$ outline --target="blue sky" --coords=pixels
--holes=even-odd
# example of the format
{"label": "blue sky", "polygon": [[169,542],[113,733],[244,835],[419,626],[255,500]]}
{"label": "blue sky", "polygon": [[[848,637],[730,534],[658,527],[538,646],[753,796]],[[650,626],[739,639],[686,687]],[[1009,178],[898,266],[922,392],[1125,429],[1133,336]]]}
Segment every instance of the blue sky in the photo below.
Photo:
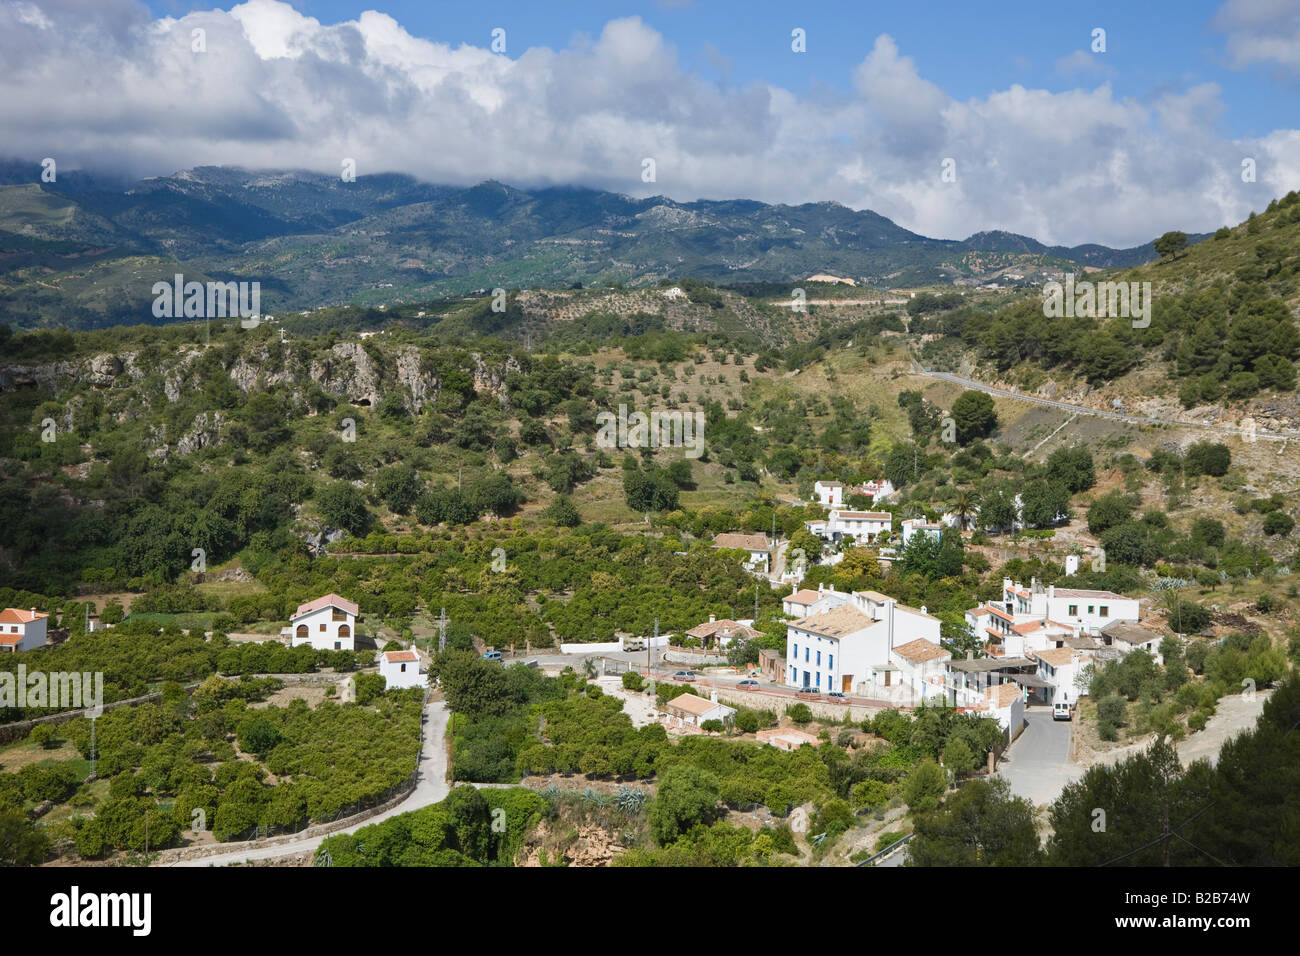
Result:
{"label": "blue sky", "polygon": [[[1171,228],[1200,233],[1239,221],[1300,184],[1300,0],[1201,0],[1063,5],[1007,0],[997,3],[834,3],[720,2],[434,3],[411,0],[250,0],[225,8],[171,0],[0,0],[0,122],[11,154],[149,177],[207,164],[333,172],[350,160],[359,174],[399,171],[427,181],[463,185],[494,178],[520,187],[578,185],[677,200],[745,198],[788,204],[828,201],[877,212],[914,231],[943,239],[999,228],[1059,244],[1138,245]],[[794,28],[805,30],[807,53],[791,51]],[[505,30],[505,54],[490,49],[496,28]],[[1105,30],[1105,53],[1090,50],[1096,28]]]}
{"label": "blue sky", "polygon": [[[328,23],[354,19],[367,9],[387,12],[413,34],[438,41],[487,47],[494,27],[506,29],[509,56],[535,45],[559,49],[597,36],[608,21],[637,15],[678,49],[683,67],[719,83],[768,82],[801,94],[815,94],[819,89],[848,90],[852,69],[869,51],[877,34],[890,34],[926,77],[957,99],[979,97],[1014,84],[1057,91],[1109,82],[1118,95],[1141,98],[1209,81],[1220,85],[1225,108],[1221,130],[1231,136],[1266,134],[1280,123],[1300,124],[1300,84],[1295,76],[1260,63],[1235,68],[1225,48],[1225,33],[1213,26],[1221,0],[1148,0],[1055,5],[1037,0],[1000,0],[994,5],[970,2],[814,2],[795,4],[773,0],[733,3],[702,0],[675,2],[496,2],[292,0],[297,10]],[[211,9],[212,4],[154,0],[148,5],[159,15],[177,16],[191,10]],[[794,27],[807,31],[807,54],[795,55],[789,48]],[[1091,55],[1092,29],[1107,30],[1106,54]],[[1071,68],[1061,62],[1076,52],[1088,52],[1094,68]]]}

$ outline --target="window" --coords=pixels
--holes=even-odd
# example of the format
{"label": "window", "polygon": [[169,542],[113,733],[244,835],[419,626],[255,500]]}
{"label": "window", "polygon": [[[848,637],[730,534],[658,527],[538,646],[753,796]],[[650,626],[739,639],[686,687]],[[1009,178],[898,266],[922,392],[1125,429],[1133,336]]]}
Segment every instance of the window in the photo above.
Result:
{"label": "window", "polygon": [[816,664],[820,667],[822,653],[820,650],[816,654]]}
{"label": "window", "polygon": [[805,662],[808,662],[810,658],[810,653],[809,648],[805,647],[805,654],[804,658]]}
{"label": "window", "polygon": [[344,610],[337,608],[332,608],[332,621],[336,622],[345,621],[347,620],[347,614]]}
{"label": "window", "polygon": [[798,648],[797,644],[793,644],[793,659],[798,660]]}
{"label": "window", "polygon": [[400,667],[400,671],[405,674],[406,668],[406,664],[402,663]]}
{"label": "window", "polygon": [[322,622],[322,623],[319,624],[319,631],[324,632],[326,629],[326,624]]}
{"label": "window", "polygon": [[1108,618],[1108,606],[1104,606],[1100,606],[1099,613],[1102,618]]}
{"label": "window", "polygon": [[1068,605],[1068,616],[1078,616],[1078,605]]}
{"label": "window", "polygon": [[1090,605],[1087,607],[1087,611],[1090,616],[1094,613],[1094,606]]}
{"label": "window", "polygon": [[828,656],[828,668],[833,670],[834,666],[833,657],[833,653]]}

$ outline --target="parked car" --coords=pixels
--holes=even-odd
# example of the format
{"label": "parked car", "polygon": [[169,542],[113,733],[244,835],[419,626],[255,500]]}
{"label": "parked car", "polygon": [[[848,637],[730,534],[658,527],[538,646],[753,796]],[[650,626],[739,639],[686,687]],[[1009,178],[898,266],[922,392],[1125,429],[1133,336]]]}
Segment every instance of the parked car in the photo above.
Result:
{"label": "parked car", "polygon": [[646,640],[638,638],[625,638],[622,642],[622,650],[625,652],[637,652],[646,650]]}
{"label": "parked car", "polygon": [[1053,720],[1071,720],[1071,709],[1069,704],[1064,702],[1058,702],[1053,705]]}
{"label": "parked car", "polygon": [[827,696],[834,699],[838,699],[842,700],[847,699],[846,695],[842,692],[838,691],[831,691],[827,693]]}
{"label": "parked car", "polygon": [[683,681],[694,681],[697,677],[696,673],[692,670],[684,670],[674,673],[673,678],[674,680]]}
{"label": "parked car", "polygon": [[797,692],[796,696],[810,698],[819,698],[822,696],[819,688],[807,685],[805,685]]}
{"label": "parked car", "polygon": [[737,687],[738,689],[749,690],[756,690],[759,686],[759,681],[752,679],[745,679],[738,682]]}
{"label": "parked car", "polygon": [[491,650],[486,652],[482,655],[482,659],[486,661],[503,662],[503,656],[500,651]]}

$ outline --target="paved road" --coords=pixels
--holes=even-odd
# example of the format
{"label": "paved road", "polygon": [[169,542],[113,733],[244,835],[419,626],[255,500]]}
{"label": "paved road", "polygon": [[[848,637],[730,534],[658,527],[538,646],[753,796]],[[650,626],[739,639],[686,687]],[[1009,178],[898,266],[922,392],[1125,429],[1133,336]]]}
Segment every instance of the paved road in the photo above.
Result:
{"label": "paved road", "polygon": [[1054,801],[1066,784],[1081,776],[1084,769],[1069,762],[1069,752],[1073,721],[1053,721],[1050,708],[1039,706],[1026,709],[1027,727],[1006,752],[997,773],[1009,782],[1013,794],[1024,797],[1037,804],[1047,804]]}
{"label": "paved road", "polygon": [[[1225,425],[1136,415],[1088,407],[1050,400],[1021,392],[1002,389],[950,374],[916,369],[921,374],[997,396],[1016,399],[1073,413],[1115,420],[1140,425],[1163,424],[1209,431],[1224,435],[1242,437],[1247,434],[1243,428]],[[1266,432],[1257,429],[1253,437],[1266,440],[1289,440],[1300,439],[1300,433],[1285,431]]]}
{"label": "paved road", "polygon": [[[446,735],[448,711],[444,702],[429,700],[425,712],[425,735],[416,787],[406,799],[392,808],[360,823],[328,835],[354,832],[359,828],[380,822],[398,814],[413,811],[440,801],[451,791],[446,779],[447,770]],[[224,866],[254,860],[265,860],[315,851],[326,837],[318,836],[264,847],[247,847],[197,859],[181,861],[170,865],[182,867]]]}

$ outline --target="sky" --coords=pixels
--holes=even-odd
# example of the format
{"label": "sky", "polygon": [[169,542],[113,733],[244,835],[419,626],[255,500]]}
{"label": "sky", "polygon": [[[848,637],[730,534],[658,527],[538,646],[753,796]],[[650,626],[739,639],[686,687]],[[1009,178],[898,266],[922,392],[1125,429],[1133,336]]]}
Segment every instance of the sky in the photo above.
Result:
{"label": "sky", "polygon": [[828,201],[875,211],[924,236],[955,239],[999,228],[1059,244],[1138,245],[1171,228],[1200,233],[1237,221],[1300,184],[1300,0],[1190,0],[1056,5],[1008,0],[989,4],[668,0],[551,3],[253,0],[226,8],[168,0],[0,0],[0,154],[149,177],[204,164],[336,172],[351,159],[358,173],[401,172],[432,182],[468,184],[494,178],[517,186],[579,185],[677,200],[745,198],[788,204]]}

